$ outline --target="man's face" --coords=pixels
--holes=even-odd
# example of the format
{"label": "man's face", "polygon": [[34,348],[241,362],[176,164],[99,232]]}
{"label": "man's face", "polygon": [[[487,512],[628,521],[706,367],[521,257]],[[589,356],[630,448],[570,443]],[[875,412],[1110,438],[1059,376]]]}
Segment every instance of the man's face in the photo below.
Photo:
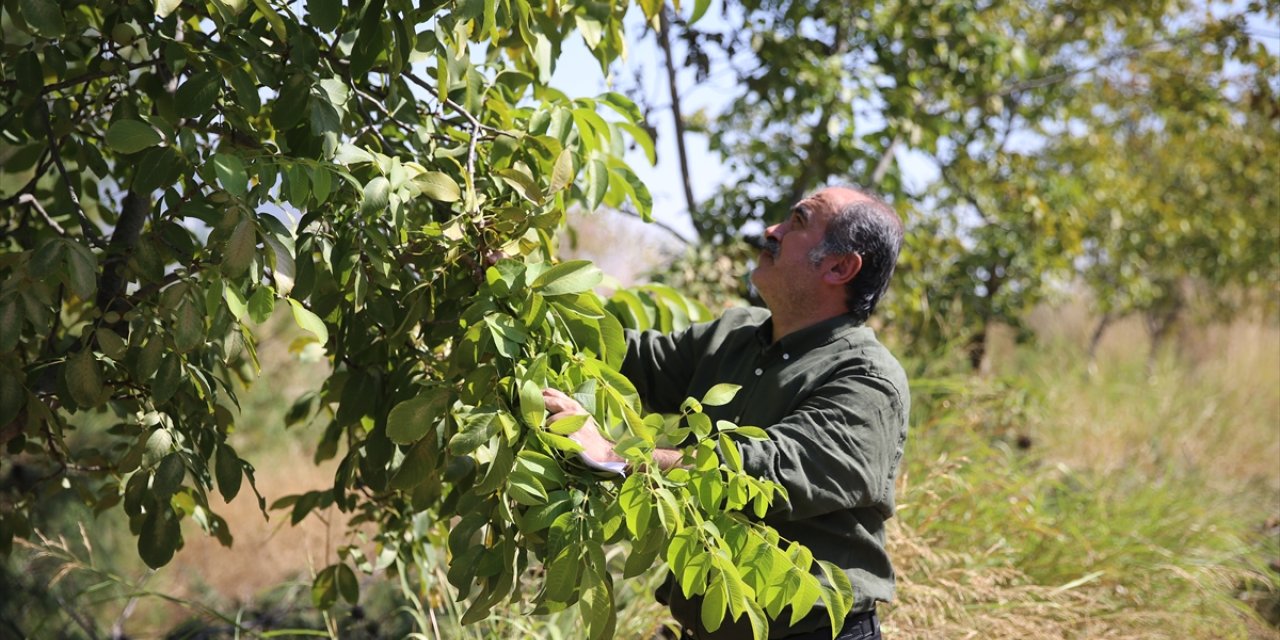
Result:
{"label": "man's face", "polygon": [[778,312],[777,306],[804,302],[805,296],[813,296],[821,277],[821,265],[815,266],[810,259],[810,253],[822,244],[829,218],[849,199],[851,192],[841,189],[826,189],[797,203],[786,220],[766,229],[766,248],[761,251],[756,269],[752,272],[752,281],[769,307]]}

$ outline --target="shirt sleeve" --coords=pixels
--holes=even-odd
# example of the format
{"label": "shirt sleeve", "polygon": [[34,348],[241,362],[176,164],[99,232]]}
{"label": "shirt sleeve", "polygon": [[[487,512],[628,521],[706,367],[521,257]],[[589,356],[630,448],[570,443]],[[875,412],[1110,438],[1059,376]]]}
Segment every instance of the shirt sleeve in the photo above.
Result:
{"label": "shirt sleeve", "polygon": [[627,350],[621,371],[634,385],[642,401],[650,411],[665,413],[678,412],[680,405],[685,399],[701,353],[703,337],[707,332],[708,325],[694,325],[683,331],[667,334],[652,330],[640,332],[629,329],[625,331]]}
{"label": "shirt sleeve", "polygon": [[890,516],[894,509],[892,488],[906,438],[906,422],[903,403],[895,386],[888,380],[871,375],[854,374],[837,377],[821,386],[778,423],[767,427],[768,440],[737,440],[746,473],[783,485],[790,500],[775,500],[770,512],[771,517],[787,520],[806,519],[843,509],[873,507]]}

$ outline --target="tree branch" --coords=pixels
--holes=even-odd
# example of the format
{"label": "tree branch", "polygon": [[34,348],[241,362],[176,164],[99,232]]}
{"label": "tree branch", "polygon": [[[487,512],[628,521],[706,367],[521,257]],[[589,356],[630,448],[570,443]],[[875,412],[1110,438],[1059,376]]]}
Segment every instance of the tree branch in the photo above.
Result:
{"label": "tree branch", "polygon": [[[150,206],[149,197],[130,190],[122,201],[122,210],[107,250],[107,255],[103,263],[96,302],[98,309],[104,313],[113,310],[123,312],[128,310],[129,304],[123,297],[126,283],[123,272],[129,254],[139,241]],[[107,326],[122,336],[127,335],[127,323],[122,319],[118,322]]]}
{"label": "tree branch", "polygon": [[72,183],[61,157],[59,149],[59,141],[56,137],[52,127],[50,111],[47,104],[41,102],[39,108],[42,112],[42,118],[45,130],[47,134],[53,161],[60,174],[86,239],[95,247],[99,249],[103,248],[101,236],[97,227],[88,220],[84,212],[75,187]]}
{"label": "tree branch", "polygon": [[695,242],[687,238],[681,233],[673,227],[655,218],[651,220],[645,220],[643,216],[633,209],[619,206],[615,210],[622,214],[642,220],[647,224],[651,224],[667,232],[686,246],[693,246]]}
{"label": "tree branch", "polygon": [[666,72],[671,100],[671,110],[675,128],[676,142],[683,189],[687,205],[687,212],[696,234],[701,238],[704,232],[696,215],[697,207],[691,184],[688,156],[685,143],[685,125],[682,112],[675,65],[670,42],[669,32],[672,26],[668,11],[665,6],[660,12],[660,27],[657,31],[656,36],[659,44],[664,53]]}
{"label": "tree branch", "polygon": [[29,204],[36,210],[50,227],[60,235],[68,238],[70,234],[62,227],[48,214],[35,197],[27,193],[20,193],[17,199],[18,204]]}
{"label": "tree branch", "polygon": [[892,140],[879,160],[870,177],[867,187],[875,189],[883,179],[893,161],[896,154],[896,150],[901,142],[901,134],[897,134]]}

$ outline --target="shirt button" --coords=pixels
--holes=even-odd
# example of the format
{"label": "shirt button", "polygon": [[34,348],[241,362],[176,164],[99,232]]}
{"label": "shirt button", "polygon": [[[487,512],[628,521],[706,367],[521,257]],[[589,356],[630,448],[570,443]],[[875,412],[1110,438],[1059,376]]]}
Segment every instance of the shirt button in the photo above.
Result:
{"label": "shirt button", "polygon": [[783,359],[785,360],[789,360],[790,357],[788,353],[784,353],[783,355]]}
{"label": "shirt button", "polygon": [[759,376],[763,374],[763,370],[762,368],[758,368],[754,371],[755,375]]}

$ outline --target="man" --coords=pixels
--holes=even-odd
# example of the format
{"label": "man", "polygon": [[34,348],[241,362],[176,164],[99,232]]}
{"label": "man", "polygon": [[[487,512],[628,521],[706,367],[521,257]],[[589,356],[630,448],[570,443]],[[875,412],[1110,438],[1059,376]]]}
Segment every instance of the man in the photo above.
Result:
{"label": "man", "polygon": [[[785,538],[805,543],[817,557],[844,569],[855,589],[855,602],[838,639],[880,639],[875,603],[893,598],[895,576],[885,549],[885,520],[894,514],[894,481],[906,438],[909,397],[904,370],[864,323],[887,288],[901,246],[903,227],[894,211],[877,198],[854,188],[826,188],[796,204],[787,220],[770,228],[752,280],[769,309],[733,309],[716,321],[672,335],[628,332],[628,352],[623,369],[650,411],[677,412],[685,397],[700,397],[712,386],[723,381],[743,385],[731,404],[706,408],[710,418],[763,427],[771,438],[737,442],[746,472],[784,485],[790,500],[774,506],[764,520]],[[748,619],[727,620],[713,635],[700,628],[698,602],[687,599],[670,579],[661,593],[690,638],[750,638]],[[817,609],[791,628],[787,612],[770,627],[772,638],[832,638],[827,611]],[[574,435],[589,459],[607,464],[623,461],[591,421]],[[543,392],[552,421],[584,410],[560,391],[550,388]],[[664,470],[681,464],[679,451],[658,450],[654,459]]]}

